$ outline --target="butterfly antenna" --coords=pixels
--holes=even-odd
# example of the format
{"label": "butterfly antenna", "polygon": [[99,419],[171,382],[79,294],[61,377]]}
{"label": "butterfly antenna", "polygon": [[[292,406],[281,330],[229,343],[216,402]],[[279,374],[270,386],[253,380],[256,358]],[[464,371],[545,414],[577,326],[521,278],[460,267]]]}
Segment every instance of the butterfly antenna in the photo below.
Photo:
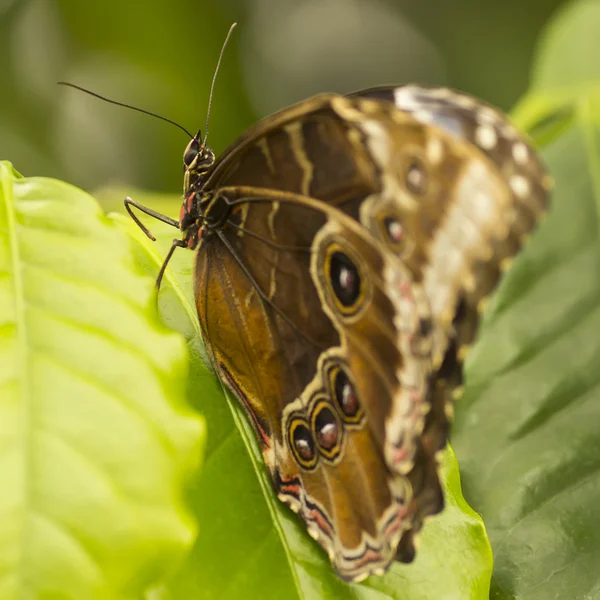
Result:
{"label": "butterfly antenna", "polygon": [[205,133],[202,145],[205,146],[208,138],[208,130],[213,94],[216,80],[224,53],[232,33],[237,24],[234,22],[231,26],[226,37],[221,50],[216,68],[213,77],[209,97],[206,121],[205,129]]}
{"label": "butterfly antenna", "polygon": [[135,106],[113,100],[80,86],[67,82],[59,81],[58,84],[75,89],[97,98],[108,103],[130,109],[153,117],[171,124],[175,126],[187,134],[190,138],[194,139],[196,137],[182,126],[176,122],[160,115],[140,108]]}

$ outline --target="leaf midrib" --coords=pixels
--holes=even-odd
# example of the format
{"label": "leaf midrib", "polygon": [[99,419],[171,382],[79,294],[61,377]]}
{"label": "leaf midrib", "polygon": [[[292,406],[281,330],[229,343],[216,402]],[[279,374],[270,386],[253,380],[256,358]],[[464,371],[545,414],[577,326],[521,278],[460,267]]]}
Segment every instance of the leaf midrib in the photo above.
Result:
{"label": "leaf midrib", "polygon": [[[20,404],[22,416],[22,462],[23,472],[30,475],[24,475],[21,479],[23,483],[21,511],[22,516],[21,521],[20,551],[24,553],[29,532],[29,522],[26,517],[31,503],[31,485],[33,469],[31,417],[33,400],[29,383],[30,379],[26,321],[26,313],[24,297],[24,286],[20,267],[22,263],[17,234],[17,224],[14,211],[13,182],[12,174],[7,172],[6,166],[2,165],[2,183],[3,189],[2,198],[4,202],[10,251],[10,261],[14,292],[15,328],[17,344],[17,371],[16,376],[21,398]],[[27,561],[23,557],[18,562],[18,580],[17,589],[25,589]]]}
{"label": "leaf midrib", "polygon": [[275,501],[272,493],[264,479],[261,472],[262,466],[258,461],[253,446],[253,442],[248,433],[244,422],[242,422],[243,417],[233,404],[230,394],[226,391],[220,378],[218,378],[220,384],[222,388],[233,416],[234,421],[243,441],[249,455],[268,509],[271,516],[271,519],[279,538],[287,560],[298,598],[303,598],[302,587],[299,580],[293,555],[278,517],[278,508],[275,503],[280,501]]}

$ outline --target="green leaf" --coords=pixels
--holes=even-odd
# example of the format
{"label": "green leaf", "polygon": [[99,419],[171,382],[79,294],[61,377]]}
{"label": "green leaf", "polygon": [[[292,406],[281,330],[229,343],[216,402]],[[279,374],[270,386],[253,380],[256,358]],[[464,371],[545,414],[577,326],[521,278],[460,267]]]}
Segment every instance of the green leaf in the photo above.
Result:
{"label": "green leaf", "polygon": [[600,21],[600,3],[596,0],[579,0],[565,5],[546,28],[539,41],[532,73],[532,90],[563,91],[574,99],[576,93],[585,89],[600,87],[600,37],[597,32]]}
{"label": "green leaf", "polygon": [[131,241],[110,223],[90,196],[72,186],[50,179],[20,177],[6,161],[0,164],[0,599],[5,600],[29,598],[135,599],[170,573],[195,537],[195,524],[183,507],[182,488],[192,469],[197,470],[204,429],[203,421],[183,403],[188,359],[181,336],[167,330],[157,317],[152,281],[140,272],[132,259]]}
{"label": "green leaf", "polygon": [[[600,3],[596,0],[580,0],[566,4],[542,34],[538,47],[532,73],[532,82],[529,92],[519,103],[514,112],[514,117],[522,128],[529,130],[535,140],[546,145],[574,124],[573,119],[582,120],[581,112],[591,111],[591,116],[597,120],[600,116],[600,34]],[[581,111],[576,117],[575,111]]]}
{"label": "green leaf", "polygon": [[568,123],[549,137],[543,153],[556,184],[551,210],[535,238],[515,264],[487,314],[480,341],[472,353],[467,368],[467,391],[457,410],[453,443],[460,461],[466,498],[483,516],[494,549],[495,565],[491,598],[506,600],[590,599],[600,597],[600,369],[600,247],[598,237],[600,198],[600,36],[600,3],[582,2],[571,5],[548,30],[538,62],[532,94],[521,103],[518,115],[522,122],[533,124],[559,108],[569,113]]}
{"label": "green leaf", "polygon": [[[165,321],[186,336],[194,357],[189,393],[190,401],[200,408],[207,419],[209,431],[204,470],[193,486],[194,503],[201,533],[187,562],[158,597],[185,600],[208,598],[334,598],[450,599],[463,600],[488,598],[492,563],[490,548],[482,522],[463,500],[456,460],[450,450],[445,454],[443,467],[447,505],[443,513],[425,525],[416,559],[411,565],[395,564],[385,577],[372,577],[361,584],[346,584],[335,575],[325,554],[309,536],[297,517],[276,498],[262,460],[254,434],[237,402],[228,394],[224,394],[205,364],[193,296],[193,252],[176,251],[160,292],[160,309]],[[152,244],[126,216],[113,215],[114,219],[140,243],[138,262],[155,275],[177,231],[160,223],[148,223],[160,244]],[[136,193],[135,200],[145,203],[148,199]],[[161,205],[170,204],[161,198]]]}

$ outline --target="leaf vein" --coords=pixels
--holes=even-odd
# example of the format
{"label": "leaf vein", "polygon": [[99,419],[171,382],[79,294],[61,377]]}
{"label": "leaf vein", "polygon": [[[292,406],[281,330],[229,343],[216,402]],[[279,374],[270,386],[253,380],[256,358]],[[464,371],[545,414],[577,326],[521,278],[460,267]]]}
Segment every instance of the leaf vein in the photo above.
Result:
{"label": "leaf vein", "polygon": [[154,432],[159,440],[162,442],[172,458],[177,455],[170,440],[165,433],[154,420],[133,401],[123,394],[120,390],[114,389],[101,380],[92,376],[88,373],[74,367],[70,364],[63,361],[51,354],[37,349],[36,354],[40,357],[54,364],[64,370],[70,376],[75,377],[88,384],[99,389],[115,401],[126,408],[148,426],[150,430]]}
{"label": "leaf vein", "polygon": [[[122,338],[117,337],[106,329],[102,329],[90,323],[83,323],[61,314],[55,313],[42,305],[33,301],[29,301],[29,306],[37,310],[49,318],[73,328],[83,333],[90,338],[93,335],[113,343],[119,350],[127,351],[129,354],[138,358],[145,364],[149,365],[159,377],[163,375],[151,359],[149,355]],[[44,348],[42,345],[38,347]]]}
{"label": "leaf vein", "polygon": [[91,279],[84,279],[80,276],[74,277],[65,272],[50,268],[48,265],[29,260],[26,262],[28,268],[37,269],[59,280],[76,285],[81,288],[85,286],[103,293],[112,300],[118,300],[137,311],[143,310],[144,307],[136,301],[133,297],[123,294],[121,290],[117,288],[113,289],[101,284],[97,280]]}

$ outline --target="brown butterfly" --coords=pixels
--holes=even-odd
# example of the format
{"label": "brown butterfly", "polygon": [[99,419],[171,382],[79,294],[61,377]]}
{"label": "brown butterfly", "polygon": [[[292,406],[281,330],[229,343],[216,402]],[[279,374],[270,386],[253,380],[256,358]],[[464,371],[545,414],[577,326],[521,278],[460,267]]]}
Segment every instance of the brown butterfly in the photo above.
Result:
{"label": "brown butterfly", "polygon": [[161,272],[176,246],[196,249],[195,294],[201,329],[216,371],[243,406],[255,430],[278,497],[298,513],[344,579],[355,580],[384,572],[394,559],[407,562],[414,558],[414,539],[425,517],[439,512],[444,505],[435,456],[445,446],[466,348],[474,339],[481,310],[505,268],[546,209],[550,182],[534,150],[500,112],[466,95],[448,90],[406,86],[377,88],[345,96],[330,94],[317,96],[268,117],[242,135],[218,160],[197,134],[184,151],[184,199],[179,221],[163,217],[129,199],[125,202],[180,228],[184,237],[175,240]]}

